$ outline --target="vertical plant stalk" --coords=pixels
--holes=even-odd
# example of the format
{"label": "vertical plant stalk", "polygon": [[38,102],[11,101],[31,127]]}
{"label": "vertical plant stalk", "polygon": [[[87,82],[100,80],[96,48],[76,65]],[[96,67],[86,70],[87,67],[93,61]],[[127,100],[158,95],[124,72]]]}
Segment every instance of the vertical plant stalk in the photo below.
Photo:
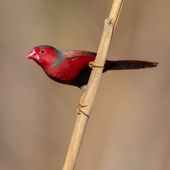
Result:
{"label": "vertical plant stalk", "polygon": [[117,21],[123,1],[124,0],[114,0],[112,6],[111,11],[109,17],[105,20],[103,33],[102,36],[95,61],[92,65],[93,69],[88,82],[87,89],[83,94],[83,95],[80,100],[79,108],[78,110],[79,114],[77,115],[77,119],[74,127],[72,136],[68,150],[64,165],[62,170],[73,170],[75,166],[78,154],[81,144],[87,123],[90,113],[95,97],[101,77],[103,69],[103,68],[106,58],[112,34],[115,29]]}

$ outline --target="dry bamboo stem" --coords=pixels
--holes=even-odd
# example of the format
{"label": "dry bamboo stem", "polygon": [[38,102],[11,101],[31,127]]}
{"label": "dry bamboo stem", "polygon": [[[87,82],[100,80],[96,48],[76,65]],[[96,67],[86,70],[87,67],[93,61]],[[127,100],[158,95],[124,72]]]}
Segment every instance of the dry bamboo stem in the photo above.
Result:
{"label": "dry bamboo stem", "polygon": [[123,1],[124,0],[114,0],[112,6],[111,12],[110,13],[109,18],[106,19],[104,24],[104,28],[100,44],[98,50],[96,59],[94,65],[92,73],[91,73],[87,87],[87,89],[80,100],[79,114],[77,115],[77,119],[74,127],[72,137],[70,143],[65,161],[63,168],[63,170],[72,170],[74,169],[78,154],[82,140],[90,113],[91,108],[93,104],[98,87],[101,77],[103,69],[102,67],[96,67],[98,66],[102,66],[104,65],[108,50],[113,30],[115,30],[116,25],[119,14]]}

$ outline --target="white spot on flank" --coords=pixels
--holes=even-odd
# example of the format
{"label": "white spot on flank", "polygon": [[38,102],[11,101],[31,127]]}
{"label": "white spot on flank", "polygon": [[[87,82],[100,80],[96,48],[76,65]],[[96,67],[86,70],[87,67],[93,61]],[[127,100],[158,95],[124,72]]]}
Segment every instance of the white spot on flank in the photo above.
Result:
{"label": "white spot on flank", "polygon": [[87,88],[87,85],[84,85],[79,88],[84,92]]}

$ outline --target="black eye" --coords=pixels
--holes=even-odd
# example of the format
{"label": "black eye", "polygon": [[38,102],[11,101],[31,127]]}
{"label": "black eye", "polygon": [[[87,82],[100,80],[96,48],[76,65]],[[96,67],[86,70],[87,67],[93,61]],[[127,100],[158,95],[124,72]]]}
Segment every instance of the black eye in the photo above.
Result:
{"label": "black eye", "polygon": [[44,54],[46,51],[43,49],[39,51],[40,54]]}

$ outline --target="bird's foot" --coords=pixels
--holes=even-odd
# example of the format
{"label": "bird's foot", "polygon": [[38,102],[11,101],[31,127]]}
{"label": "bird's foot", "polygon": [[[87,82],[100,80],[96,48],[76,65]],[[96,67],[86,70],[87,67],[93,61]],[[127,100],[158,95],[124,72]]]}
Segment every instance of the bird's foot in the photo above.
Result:
{"label": "bird's foot", "polygon": [[91,69],[98,68],[103,68],[105,66],[98,65],[94,62],[89,62],[89,67],[93,68]]}
{"label": "bird's foot", "polygon": [[84,104],[83,99],[85,94],[84,92],[80,99],[77,109],[78,114],[83,114],[88,117],[89,117],[89,115],[85,113],[82,109],[83,107],[84,109],[87,105],[88,104]]}
{"label": "bird's foot", "polygon": [[85,113],[82,109],[83,108],[87,106],[88,105],[83,104],[80,102],[78,106],[77,111],[79,115],[82,114],[83,114],[88,117],[89,117],[89,115]]}

